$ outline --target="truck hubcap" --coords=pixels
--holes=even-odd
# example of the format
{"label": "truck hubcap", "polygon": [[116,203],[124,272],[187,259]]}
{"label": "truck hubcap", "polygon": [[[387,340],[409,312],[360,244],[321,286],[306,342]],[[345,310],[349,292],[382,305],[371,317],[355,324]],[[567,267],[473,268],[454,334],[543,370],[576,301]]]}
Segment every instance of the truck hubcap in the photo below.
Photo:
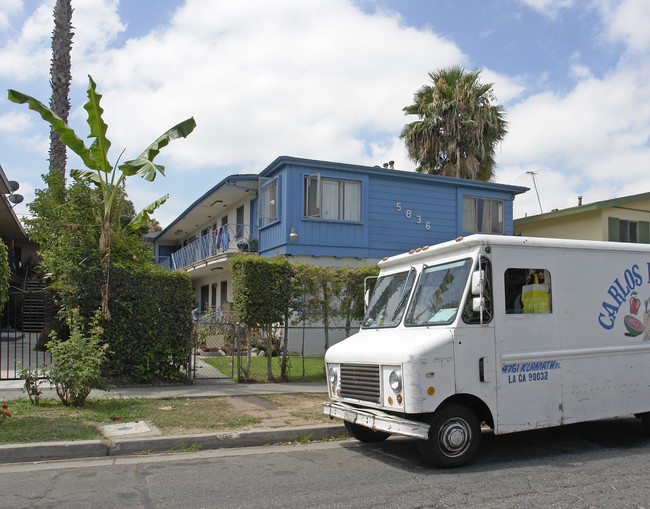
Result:
{"label": "truck hubcap", "polygon": [[471,437],[471,431],[468,424],[464,420],[456,418],[445,422],[441,428],[439,434],[439,442],[443,453],[448,456],[457,456],[463,454],[469,446]]}

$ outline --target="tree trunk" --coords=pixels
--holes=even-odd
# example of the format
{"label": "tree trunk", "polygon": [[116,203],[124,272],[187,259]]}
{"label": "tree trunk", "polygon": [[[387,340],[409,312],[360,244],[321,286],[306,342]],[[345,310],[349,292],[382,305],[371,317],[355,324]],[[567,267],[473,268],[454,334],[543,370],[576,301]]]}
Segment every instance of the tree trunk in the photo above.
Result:
{"label": "tree trunk", "polygon": [[289,313],[287,312],[285,316],[284,331],[284,336],[282,346],[281,375],[280,373],[281,381],[288,382],[287,364],[288,356],[288,343],[289,323]]}
{"label": "tree trunk", "polygon": [[265,327],[267,335],[267,381],[273,381],[274,379],[272,371],[272,349],[273,345],[272,340],[273,336],[272,335],[272,325],[268,325],[270,326]]}
{"label": "tree trunk", "polygon": [[[49,108],[67,123],[70,108],[69,95],[71,76],[71,52],[73,35],[71,22],[72,14],[71,0],[57,0],[53,12],[55,25],[52,38],[52,56],[50,72],[50,81],[52,89],[52,94]],[[66,147],[60,140],[60,135],[51,129],[50,134],[49,164],[51,172],[60,172],[65,180],[67,158],[66,153]]]}
{"label": "tree trunk", "polygon": [[99,243],[100,260],[105,280],[101,294],[101,308],[102,316],[108,321],[111,317],[108,304],[109,300],[109,274],[110,264],[111,238],[110,215],[106,213],[101,223]]}

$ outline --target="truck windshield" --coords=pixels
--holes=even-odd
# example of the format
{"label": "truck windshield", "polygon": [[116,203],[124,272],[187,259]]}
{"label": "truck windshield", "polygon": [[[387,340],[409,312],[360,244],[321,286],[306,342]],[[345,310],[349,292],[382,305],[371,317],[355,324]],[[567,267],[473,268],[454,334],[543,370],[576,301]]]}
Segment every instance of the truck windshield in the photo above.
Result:
{"label": "truck windshield", "polygon": [[405,325],[414,326],[448,324],[454,321],[461,303],[471,266],[471,259],[468,259],[424,268],[411,305],[406,316]]}
{"label": "truck windshield", "polygon": [[408,299],[415,280],[415,269],[408,271],[381,277],[377,281],[369,305],[367,313],[362,325],[363,328],[375,328],[394,327],[398,325],[405,310]]}

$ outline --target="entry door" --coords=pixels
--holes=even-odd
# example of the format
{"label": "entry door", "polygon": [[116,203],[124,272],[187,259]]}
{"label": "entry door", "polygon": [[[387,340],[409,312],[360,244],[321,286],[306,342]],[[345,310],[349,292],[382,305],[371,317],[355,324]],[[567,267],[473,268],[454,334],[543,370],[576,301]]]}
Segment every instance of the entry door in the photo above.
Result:
{"label": "entry door", "polygon": [[[486,403],[493,412],[496,407],[496,397],[494,386],[496,373],[495,344],[494,294],[491,262],[481,255],[479,263],[481,277],[479,287],[470,291],[466,299],[465,307],[459,325],[454,332],[455,385],[457,394],[468,394],[476,396]],[[480,298],[482,302],[481,310],[474,310],[473,300]]]}
{"label": "entry door", "polygon": [[201,310],[202,312],[206,312],[209,308],[209,285],[202,285],[201,288]]}
{"label": "entry door", "polygon": [[[501,290],[505,296],[505,305],[499,311],[499,323],[496,333],[496,340],[498,356],[497,377],[497,433],[501,433],[554,426],[562,424],[562,376],[560,360],[554,356],[559,346],[559,339],[552,301],[552,274],[543,268],[546,261],[540,259],[534,268],[509,268],[501,275],[503,286]],[[536,287],[538,292],[537,297],[544,301],[537,310],[525,309],[529,294]],[[548,292],[548,302],[544,295]]]}
{"label": "entry door", "polygon": [[224,307],[227,302],[227,281],[221,281],[220,284],[220,301],[221,309],[224,310]]}

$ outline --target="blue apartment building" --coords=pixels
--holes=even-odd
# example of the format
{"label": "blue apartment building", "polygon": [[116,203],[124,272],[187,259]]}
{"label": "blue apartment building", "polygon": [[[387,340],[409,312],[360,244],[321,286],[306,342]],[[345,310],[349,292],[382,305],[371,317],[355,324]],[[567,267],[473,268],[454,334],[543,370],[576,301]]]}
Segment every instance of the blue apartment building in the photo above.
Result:
{"label": "blue apartment building", "polygon": [[262,256],[285,256],[305,263],[327,266],[356,266],[376,263],[379,259],[426,245],[431,245],[474,233],[513,234],[513,203],[516,195],[526,192],[529,188],[416,173],[392,169],[280,156],[259,174],[231,175],[206,192],[154,238],[154,253],[162,263],[173,269],[188,272],[192,279],[197,304],[203,312],[209,309],[230,310],[232,300],[230,260],[237,252],[254,252]]}

